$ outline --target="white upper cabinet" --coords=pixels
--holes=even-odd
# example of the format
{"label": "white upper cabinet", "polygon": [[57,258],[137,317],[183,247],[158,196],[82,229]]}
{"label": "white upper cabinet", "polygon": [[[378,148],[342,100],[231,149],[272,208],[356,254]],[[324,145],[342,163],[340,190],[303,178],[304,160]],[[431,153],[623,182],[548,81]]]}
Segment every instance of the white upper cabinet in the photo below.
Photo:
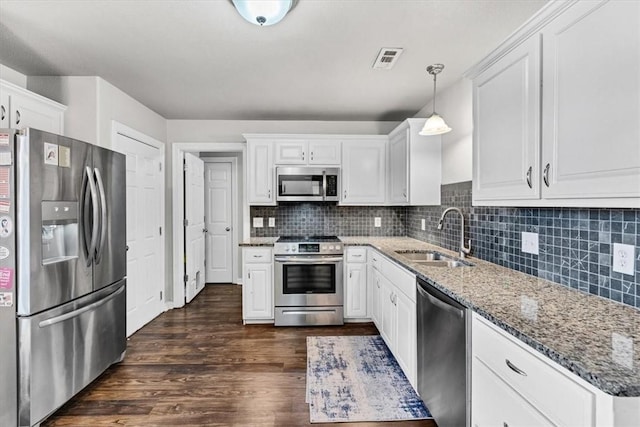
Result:
{"label": "white upper cabinet", "polygon": [[472,70],[474,98],[474,145],[473,204],[496,205],[549,206],[640,207],[640,60],[640,1],[586,1],[581,2],[552,2],[508,41]]}
{"label": "white upper cabinet", "polygon": [[274,189],[273,142],[268,140],[253,140],[247,137],[248,165],[246,174],[247,178],[247,198],[250,205],[276,205],[276,195]]}
{"label": "white upper cabinet", "polygon": [[610,1],[606,2],[579,2],[544,28],[542,32],[544,45],[543,56],[543,143],[542,147],[543,193],[545,198],[559,199],[582,198],[636,198],[634,206],[639,206],[640,188],[640,1]]}
{"label": "white upper cabinet", "polygon": [[339,166],[341,158],[341,142],[338,140],[325,139],[315,140],[288,139],[275,142],[275,165],[332,165]]}
{"label": "white upper cabinet", "polygon": [[474,124],[473,155],[473,201],[497,199],[513,200],[518,199],[538,199],[540,195],[539,151],[540,147],[540,41],[538,37],[533,37],[511,51],[473,80]]}
{"label": "white upper cabinet", "polygon": [[427,119],[414,118],[406,120],[389,134],[389,145],[388,200],[391,205],[440,205],[441,169],[441,136],[420,136],[419,132]]}
{"label": "white upper cabinet", "polygon": [[341,205],[381,205],[385,203],[386,163],[387,136],[378,138],[374,137],[368,139],[344,141],[342,147],[342,188]]}
{"label": "white upper cabinet", "polygon": [[63,134],[64,126],[64,116],[65,106],[20,87],[4,81],[0,81],[0,126],[19,129],[30,127],[57,134]]}

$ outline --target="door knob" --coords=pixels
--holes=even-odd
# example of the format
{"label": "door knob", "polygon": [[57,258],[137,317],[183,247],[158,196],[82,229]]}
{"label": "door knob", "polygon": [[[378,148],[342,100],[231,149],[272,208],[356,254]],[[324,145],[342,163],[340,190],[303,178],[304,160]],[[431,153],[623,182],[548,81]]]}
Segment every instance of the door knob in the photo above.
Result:
{"label": "door knob", "polygon": [[226,227],[225,229],[226,231],[230,231],[232,229],[230,227]]}
{"label": "door knob", "polygon": [[209,230],[205,228],[201,231],[204,233],[207,233],[208,231]]}

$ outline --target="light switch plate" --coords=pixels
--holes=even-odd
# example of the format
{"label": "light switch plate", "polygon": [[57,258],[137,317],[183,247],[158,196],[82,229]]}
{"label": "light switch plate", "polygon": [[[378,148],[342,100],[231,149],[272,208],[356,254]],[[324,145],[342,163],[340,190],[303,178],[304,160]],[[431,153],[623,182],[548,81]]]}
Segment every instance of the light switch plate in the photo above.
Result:
{"label": "light switch plate", "polygon": [[253,220],[253,227],[256,228],[260,228],[264,227],[264,222],[262,217],[254,217]]}
{"label": "light switch plate", "polygon": [[421,219],[421,230],[424,231],[426,230],[426,221],[425,219]]}
{"label": "light switch plate", "polygon": [[539,253],[539,237],[538,233],[526,232],[522,232],[521,247],[522,252],[538,255]]}
{"label": "light switch plate", "polygon": [[375,217],[374,220],[374,227],[381,227],[381,217]]}
{"label": "light switch plate", "polygon": [[271,227],[275,227],[275,218],[273,217],[269,217],[268,220],[268,226]]}
{"label": "light switch plate", "polygon": [[613,271],[618,272],[629,275],[634,275],[635,265],[635,247],[632,245],[623,244],[619,243],[613,243]]}

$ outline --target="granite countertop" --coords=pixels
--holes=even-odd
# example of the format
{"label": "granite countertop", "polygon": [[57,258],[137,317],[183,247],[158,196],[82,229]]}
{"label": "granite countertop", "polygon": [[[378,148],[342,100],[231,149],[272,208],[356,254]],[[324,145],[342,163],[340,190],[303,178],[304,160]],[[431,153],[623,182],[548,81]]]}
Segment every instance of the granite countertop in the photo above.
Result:
{"label": "granite countertop", "polygon": [[[466,259],[475,266],[454,268],[426,267],[396,253],[396,251],[435,251],[457,258],[459,254],[409,237],[384,237],[350,236],[340,238],[345,246],[372,246],[397,264],[406,268],[462,304],[468,307],[504,330],[608,394],[616,396],[640,396],[640,310],[596,296],[577,291],[552,282],[471,257]],[[265,238],[253,238],[243,241],[240,246],[272,246],[278,237]]]}
{"label": "granite countertop", "polygon": [[250,237],[252,238],[246,239],[239,243],[239,246],[243,247],[246,246],[273,246],[276,241],[279,237]]}
{"label": "granite countertop", "polygon": [[440,290],[603,391],[614,396],[640,396],[640,310],[596,296],[577,291],[552,282],[474,258],[467,258],[475,266],[454,268],[426,267],[410,260],[394,251],[431,250],[458,258],[457,253],[407,237],[340,237],[345,245],[365,245],[374,247],[390,259],[412,271]]}

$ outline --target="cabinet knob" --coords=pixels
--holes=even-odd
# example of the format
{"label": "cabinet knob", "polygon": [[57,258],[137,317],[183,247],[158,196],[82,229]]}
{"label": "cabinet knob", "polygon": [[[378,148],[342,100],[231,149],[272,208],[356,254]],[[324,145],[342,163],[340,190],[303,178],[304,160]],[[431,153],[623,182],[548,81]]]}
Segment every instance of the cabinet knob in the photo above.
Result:
{"label": "cabinet knob", "polygon": [[312,152],[310,152],[310,159],[313,160],[314,158],[314,153]]}
{"label": "cabinet knob", "polygon": [[229,231],[232,229],[230,227],[226,227],[225,230],[225,231]]}

